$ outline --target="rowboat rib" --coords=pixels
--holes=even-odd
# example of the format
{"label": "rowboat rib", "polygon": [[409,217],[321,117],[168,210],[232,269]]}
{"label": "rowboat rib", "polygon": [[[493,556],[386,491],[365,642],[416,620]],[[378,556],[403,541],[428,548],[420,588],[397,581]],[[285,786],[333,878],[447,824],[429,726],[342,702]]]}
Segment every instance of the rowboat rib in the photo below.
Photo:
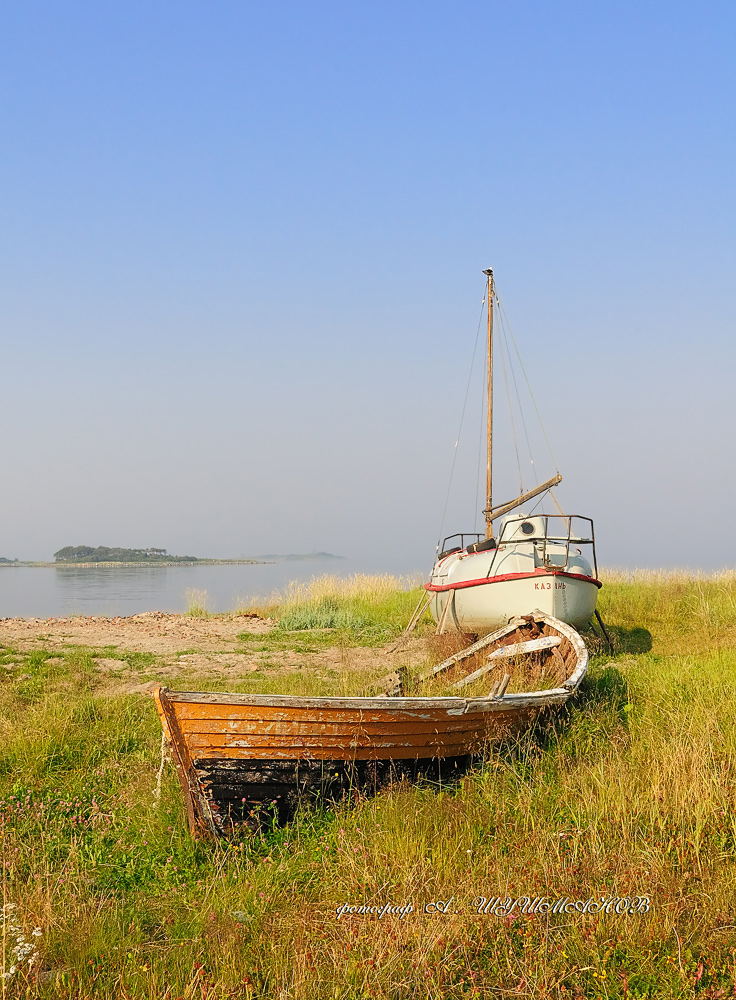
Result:
{"label": "rowboat rib", "polygon": [[543,637],[519,643],[509,645],[493,651],[488,658],[494,660],[516,656],[520,654],[530,653],[560,645],[562,639],[558,636],[543,636]]}

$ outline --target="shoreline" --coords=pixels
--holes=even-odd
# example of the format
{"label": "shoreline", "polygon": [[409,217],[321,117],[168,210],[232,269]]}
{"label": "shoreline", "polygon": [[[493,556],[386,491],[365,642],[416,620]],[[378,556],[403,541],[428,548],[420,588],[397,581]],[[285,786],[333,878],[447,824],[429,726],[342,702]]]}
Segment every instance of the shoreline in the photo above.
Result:
{"label": "shoreline", "polygon": [[213,565],[269,565],[272,561],[255,559],[197,559],[171,561],[167,560],[120,562],[89,562],[83,563],[61,562],[24,561],[0,563],[0,569],[7,568],[43,568],[66,569],[127,568],[147,568],[165,567]]}

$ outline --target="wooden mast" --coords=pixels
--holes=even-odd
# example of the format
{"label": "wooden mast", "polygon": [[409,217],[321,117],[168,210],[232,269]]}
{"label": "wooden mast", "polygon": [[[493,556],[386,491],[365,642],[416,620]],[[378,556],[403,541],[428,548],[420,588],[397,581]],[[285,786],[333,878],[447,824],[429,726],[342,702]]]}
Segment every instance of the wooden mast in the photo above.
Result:
{"label": "wooden mast", "polygon": [[482,271],[487,277],[487,428],[487,448],[486,507],[484,511],[486,522],[486,538],[492,538],[492,444],[493,422],[493,297],[494,293],[493,270],[489,269]]}
{"label": "wooden mast", "polygon": [[487,277],[487,357],[488,361],[487,382],[487,485],[486,489],[487,503],[484,512],[486,523],[486,538],[492,538],[492,524],[493,520],[510,511],[519,505],[559,484],[563,479],[558,472],[554,477],[534,489],[522,494],[516,499],[494,510],[492,503],[492,447],[493,425],[493,300],[495,295],[493,269],[482,271]]}

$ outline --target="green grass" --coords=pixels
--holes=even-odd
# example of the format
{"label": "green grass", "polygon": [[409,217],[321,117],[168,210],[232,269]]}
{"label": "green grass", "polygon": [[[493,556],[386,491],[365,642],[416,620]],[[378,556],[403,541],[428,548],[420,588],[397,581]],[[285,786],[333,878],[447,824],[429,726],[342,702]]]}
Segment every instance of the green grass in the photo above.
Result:
{"label": "green grass", "polygon": [[[160,800],[154,800],[161,748],[159,722],[149,697],[96,694],[93,649],[0,650],[0,829],[5,913],[5,971],[21,934],[38,952],[4,982],[4,998],[315,998],[611,997],[727,997],[736,994],[736,582],[733,578],[611,577],[601,593],[600,610],[615,639],[612,655],[599,643],[583,688],[567,712],[452,781],[393,786],[373,798],[356,797],[333,808],[306,806],[291,824],[226,844],[193,841],[188,834],[178,782],[170,766],[164,768]],[[298,636],[314,653],[315,667],[283,675],[264,669],[242,683],[249,688],[334,692],[347,682],[341,669],[319,667],[319,654],[340,636],[370,643],[374,627],[395,635],[409,615],[417,594],[386,586],[337,593],[293,594],[274,633],[286,651]],[[637,915],[592,914],[492,916],[477,913],[479,898],[537,896],[586,900],[609,895],[650,897],[649,912]],[[412,904],[415,911],[402,918],[334,914],[341,904]],[[284,628],[321,609],[355,616],[327,632]],[[125,656],[130,667],[155,675],[158,658]],[[447,914],[422,913],[425,903],[452,898]],[[268,640],[243,639],[245,649]]]}
{"label": "green grass", "polygon": [[330,576],[317,577],[307,583],[290,585],[285,592],[272,595],[258,610],[278,618],[277,629],[265,635],[242,634],[238,637],[251,648],[272,649],[291,649],[308,652],[331,646],[380,646],[401,633],[424,592],[416,580],[386,576],[356,575],[346,579]]}

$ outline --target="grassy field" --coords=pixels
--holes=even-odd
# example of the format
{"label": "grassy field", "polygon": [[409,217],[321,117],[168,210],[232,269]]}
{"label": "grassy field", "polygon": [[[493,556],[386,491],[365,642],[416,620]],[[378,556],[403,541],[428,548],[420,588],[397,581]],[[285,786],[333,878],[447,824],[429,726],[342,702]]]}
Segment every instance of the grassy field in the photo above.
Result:
{"label": "grassy field", "polygon": [[[591,636],[594,653],[584,686],[567,714],[496,752],[452,783],[401,785],[333,807],[305,806],[292,824],[223,844],[191,840],[174,772],[161,758],[161,732],[153,701],[145,694],[109,695],[97,681],[97,657],[136,669],[141,680],[156,679],[157,655],[66,646],[0,647],[0,836],[2,840],[2,998],[301,998],[622,997],[731,997],[736,988],[736,575],[693,578],[685,574],[610,573],[598,604],[615,639],[613,655]],[[406,623],[420,592],[389,578],[363,578],[344,583],[331,579],[275,597],[260,610],[281,620],[267,635],[241,635],[239,650],[275,654],[381,647]],[[265,666],[246,675],[232,690],[363,692],[382,666],[377,655],[374,668],[280,673]],[[575,912],[574,902],[604,897],[649,897],[637,913]],[[498,897],[569,899],[562,913],[525,912],[490,903]],[[336,915],[343,906],[404,907],[404,913]],[[218,686],[182,665],[181,686]],[[207,614],[201,599],[193,613]]]}

